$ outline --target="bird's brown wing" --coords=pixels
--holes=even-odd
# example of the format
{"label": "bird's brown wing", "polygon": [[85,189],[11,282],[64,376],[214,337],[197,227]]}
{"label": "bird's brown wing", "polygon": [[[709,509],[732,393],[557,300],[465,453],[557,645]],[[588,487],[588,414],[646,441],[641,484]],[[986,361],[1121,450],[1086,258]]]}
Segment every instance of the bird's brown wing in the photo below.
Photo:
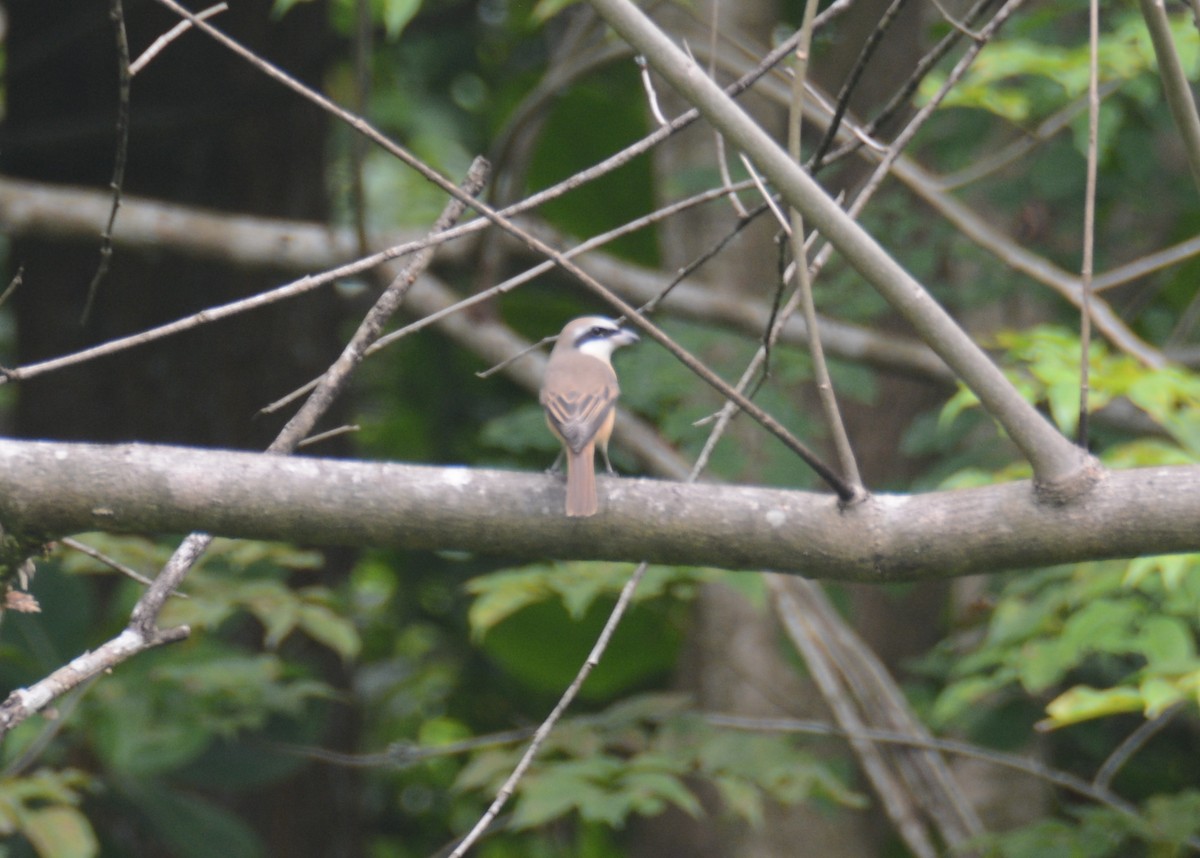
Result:
{"label": "bird's brown wing", "polygon": [[602,361],[587,355],[571,355],[553,363],[548,367],[540,398],[550,425],[572,451],[579,452],[594,437],[614,407],[619,391],[616,376],[612,369]]}

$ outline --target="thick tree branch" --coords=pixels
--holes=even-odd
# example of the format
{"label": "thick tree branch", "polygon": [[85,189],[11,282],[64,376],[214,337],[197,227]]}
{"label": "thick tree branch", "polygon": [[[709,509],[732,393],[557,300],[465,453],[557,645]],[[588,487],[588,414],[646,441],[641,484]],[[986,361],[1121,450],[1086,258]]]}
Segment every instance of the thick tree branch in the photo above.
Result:
{"label": "thick tree branch", "polygon": [[794,572],[810,577],[871,582],[928,579],[1089,560],[1200,550],[1200,466],[1151,468],[1104,473],[1086,499],[1063,507],[1037,501],[1026,482],[909,496],[881,495],[845,510],[829,495],[751,487],[696,485],[641,479],[600,479],[601,516],[580,522],[561,516],[562,482],[554,476],[467,468],[338,461],[143,445],[115,446],[0,440],[0,525],[54,536],[90,530],[122,532],[175,532],[190,528],[233,537],[288,540],[317,545],[384,545],[414,549],[457,549],[522,558],[543,557],[604,559]]}

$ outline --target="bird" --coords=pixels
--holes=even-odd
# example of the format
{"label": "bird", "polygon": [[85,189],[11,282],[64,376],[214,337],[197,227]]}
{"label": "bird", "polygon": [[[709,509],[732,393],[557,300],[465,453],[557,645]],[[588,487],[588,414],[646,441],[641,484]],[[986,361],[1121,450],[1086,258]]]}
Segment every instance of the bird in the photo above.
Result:
{"label": "bird", "polygon": [[616,321],[602,316],[586,316],[569,321],[559,334],[547,364],[539,399],[544,409],[548,427],[563,445],[567,466],[565,513],[567,517],[586,517],[594,515],[598,509],[593,456],[597,447],[603,456],[608,473],[614,473],[606,451],[615,420],[615,407],[619,392],[618,380],[611,363],[612,354],[617,348],[639,342],[637,334],[621,327]]}

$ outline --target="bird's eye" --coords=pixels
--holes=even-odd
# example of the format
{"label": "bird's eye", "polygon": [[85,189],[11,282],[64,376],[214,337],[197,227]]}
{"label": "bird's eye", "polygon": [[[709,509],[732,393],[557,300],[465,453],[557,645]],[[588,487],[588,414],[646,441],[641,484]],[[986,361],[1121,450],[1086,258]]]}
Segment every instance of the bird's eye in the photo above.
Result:
{"label": "bird's eye", "polygon": [[597,337],[602,337],[607,336],[611,333],[610,330],[604,327],[597,326],[592,328],[591,335]]}

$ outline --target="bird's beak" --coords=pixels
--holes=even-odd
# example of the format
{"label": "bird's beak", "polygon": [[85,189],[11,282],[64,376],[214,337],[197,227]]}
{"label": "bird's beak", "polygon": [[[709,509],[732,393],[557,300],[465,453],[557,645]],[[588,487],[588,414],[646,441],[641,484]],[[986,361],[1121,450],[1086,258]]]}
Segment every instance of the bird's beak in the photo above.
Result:
{"label": "bird's beak", "polygon": [[618,339],[620,345],[631,345],[640,341],[640,338],[636,332],[627,328],[621,328]]}

